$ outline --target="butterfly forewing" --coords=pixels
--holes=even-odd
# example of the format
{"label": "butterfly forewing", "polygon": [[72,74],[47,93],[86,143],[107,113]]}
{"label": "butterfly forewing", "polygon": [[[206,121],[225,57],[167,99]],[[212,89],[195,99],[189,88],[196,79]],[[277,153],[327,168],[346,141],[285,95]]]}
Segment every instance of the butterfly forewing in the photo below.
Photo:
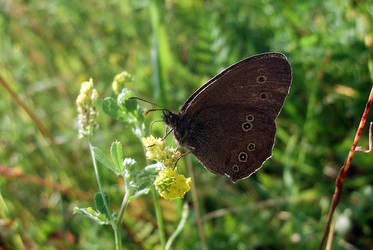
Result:
{"label": "butterfly forewing", "polygon": [[265,53],[245,59],[231,66],[213,78],[194,93],[183,106],[180,111],[190,116],[201,109],[213,105],[222,105],[236,103],[248,104],[259,109],[267,111],[270,116],[276,117],[281,109],[284,101],[289,91],[291,80],[291,71],[290,66],[285,56],[279,53]]}

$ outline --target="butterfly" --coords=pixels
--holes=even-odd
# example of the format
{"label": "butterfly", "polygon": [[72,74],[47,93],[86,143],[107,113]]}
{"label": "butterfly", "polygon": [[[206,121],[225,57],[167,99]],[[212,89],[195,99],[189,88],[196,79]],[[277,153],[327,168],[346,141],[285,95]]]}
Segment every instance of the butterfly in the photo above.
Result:
{"label": "butterfly", "polygon": [[276,129],[275,119],[279,114],[289,91],[292,79],[291,67],[286,57],[282,53],[268,52],[270,53],[259,54],[242,60],[225,69],[202,86],[192,94],[178,112],[174,112],[167,110],[163,111],[162,118],[166,125],[173,131],[174,137],[179,145],[190,150],[203,165],[212,173],[226,175],[234,182],[248,177],[261,168],[262,164],[271,156],[275,139]]}

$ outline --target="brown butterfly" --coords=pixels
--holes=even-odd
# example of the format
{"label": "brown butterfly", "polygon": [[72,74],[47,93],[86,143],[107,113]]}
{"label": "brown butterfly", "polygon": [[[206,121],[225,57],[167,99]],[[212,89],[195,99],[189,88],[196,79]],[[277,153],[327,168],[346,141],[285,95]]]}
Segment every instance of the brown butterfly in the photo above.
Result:
{"label": "brown butterfly", "polygon": [[260,168],[264,162],[271,156],[275,138],[276,129],[275,120],[281,110],[285,99],[288,94],[292,78],[291,67],[287,59],[283,54],[271,52],[257,55],[247,58],[227,68],[206,83],[190,96],[179,112],[175,113],[168,110],[164,111],[162,117],[163,121],[173,130],[174,136],[180,146],[187,148],[197,157],[207,169],[214,173],[229,176],[233,182],[248,177]]}

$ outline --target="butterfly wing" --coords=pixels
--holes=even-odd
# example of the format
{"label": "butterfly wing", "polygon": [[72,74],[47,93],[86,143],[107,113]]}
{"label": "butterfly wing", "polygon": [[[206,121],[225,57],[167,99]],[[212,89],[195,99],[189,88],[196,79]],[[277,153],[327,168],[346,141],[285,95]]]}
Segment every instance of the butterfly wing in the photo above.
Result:
{"label": "butterfly wing", "polygon": [[[233,105],[218,107],[212,106],[202,110],[198,114],[190,123],[194,128],[187,139],[186,143],[190,146],[192,152],[203,164],[207,169],[214,173],[224,175],[228,175],[234,182],[240,179],[248,177],[261,167],[262,163],[271,156],[275,137],[276,127],[273,119],[265,113],[252,107],[245,105]],[[219,111],[215,110],[219,107]]]}
{"label": "butterfly wing", "polygon": [[179,112],[191,116],[204,107],[215,105],[221,105],[237,103],[249,104],[269,113],[274,119],[278,115],[282,107],[284,101],[289,91],[291,80],[291,68],[289,63],[284,55],[280,53],[265,53],[247,58],[229,67],[213,78],[201,87],[191,96],[188,99]]}
{"label": "butterfly wing", "polygon": [[288,93],[291,81],[291,68],[285,56],[279,53],[267,53],[245,59],[228,68],[204,85],[189,98],[179,113],[185,120],[189,121],[189,128],[182,144],[190,149],[195,156],[203,163],[206,168],[215,173],[228,175],[234,181],[247,177],[260,168],[264,161],[271,156],[276,131],[275,120],[281,109]]}

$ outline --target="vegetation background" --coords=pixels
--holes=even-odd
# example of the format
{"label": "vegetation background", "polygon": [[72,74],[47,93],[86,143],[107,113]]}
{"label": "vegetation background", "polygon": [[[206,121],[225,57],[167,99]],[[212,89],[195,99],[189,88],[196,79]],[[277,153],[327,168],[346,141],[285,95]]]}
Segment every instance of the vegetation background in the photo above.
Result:
{"label": "vegetation background", "polygon": [[[5,88],[0,85],[0,204],[0,249],[14,249],[19,238],[28,249],[110,249],[113,245],[113,237],[109,227],[101,227],[84,217],[72,214],[72,208],[92,206],[92,200],[97,188],[87,144],[77,138],[75,97],[79,94],[80,82],[93,78],[101,98],[113,95],[111,84],[114,76],[125,69],[132,74],[134,80],[128,87],[139,96],[176,110],[182,105],[188,96],[206,81],[224,68],[241,59],[261,52],[276,51],[284,53],[291,63],[293,71],[293,83],[284,107],[277,121],[278,131],[273,156],[262,169],[250,178],[233,184],[225,177],[214,175],[207,171],[191,155],[194,177],[206,246],[210,249],[315,249],[320,241],[334,187],[336,175],[348,152],[372,85],[373,73],[373,6],[371,0],[314,0],[310,1],[240,0],[201,1],[178,0],[44,1],[0,0],[0,74],[46,129],[55,143],[40,130]],[[373,241],[373,158],[371,154],[356,153],[335,218],[335,235],[333,249],[371,249]],[[144,196],[130,204],[125,220],[122,238],[125,249],[159,249],[160,245],[151,196]],[[135,158],[141,164],[145,164],[142,145],[132,134],[131,130],[112,120],[99,108],[99,128],[94,139],[96,145],[108,149],[112,140],[119,139],[123,144],[126,155]],[[195,210],[191,210],[186,226],[174,245],[174,249],[200,249],[204,246],[197,229]],[[167,234],[174,231],[180,217],[182,201],[161,201]],[[121,192],[117,187],[118,180],[106,169],[102,169],[105,189],[110,195],[114,206],[120,206]],[[367,127],[359,144],[368,145]],[[155,135],[162,135],[164,127],[157,125]],[[189,177],[184,160],[179,165]],[[192,196],[189,192],[184,199],[192,203]],[[159,119],[155,113],[147,121]]]}

